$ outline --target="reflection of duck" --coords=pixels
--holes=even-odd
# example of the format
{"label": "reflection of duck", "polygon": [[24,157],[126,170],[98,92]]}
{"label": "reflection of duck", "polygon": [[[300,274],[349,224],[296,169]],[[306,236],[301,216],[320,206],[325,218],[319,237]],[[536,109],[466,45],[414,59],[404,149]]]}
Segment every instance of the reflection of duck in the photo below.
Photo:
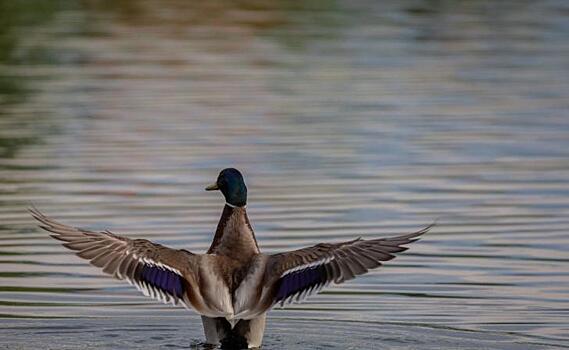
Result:
{"label": "reflection of duck", "polygon": [[116,235],[108,231],[94,232],[63,225],[47,217],[34,208],[30,212],[39,221],[42,228],[52,233],[52,237],[62,241],[65,247],[77,251],[77,255],[88,260],[105,272],[133,284],[146,295],[162,301],[192,307],[201,315],[207,343],[220,344],[225,348],[260,347],[264,333],[266,312],[274,306],[300,300],[331,282],[340,283],[380,266],[382,262],[394,258],[393,254],[407,250],[402,246],[414,241],[431,227],[417,232],[397,237],[369,240],[358,239],[339,243],[324,243],[298,250],[271,255],[261,254],[246,212],[247,189],[241,173],[235,169],[224,169],[215,183],[205,190],[220,190],[227,200],[212,243],[206,254],[195,254],[183,249],[173,249],[141,239],[131,239]]}

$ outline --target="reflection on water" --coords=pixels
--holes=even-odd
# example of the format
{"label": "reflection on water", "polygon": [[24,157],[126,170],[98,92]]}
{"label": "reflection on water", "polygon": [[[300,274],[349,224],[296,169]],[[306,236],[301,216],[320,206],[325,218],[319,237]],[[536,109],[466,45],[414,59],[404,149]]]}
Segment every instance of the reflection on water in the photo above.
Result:
{"label": "reflection on water", "polygon": [[423,1],[361,2],[215,1],[202,4],[175,0],[164,3],[122,0],[113,2],[11,1],[0,4],[0,221],[0,348],[36,348],[51,344],[60,348],[189,348],[204,338],[197,315],[149,301],[127,286],[101,275],[37,230],[25,209],[31,200],[48,213],[71,224],[120,232],[199,252],[207,249],[222,205],[220,197],[202,191],[223,167],[236,166],[245,172],[250,190],[250,214],[263,250],[273,252],[322,241],[395,234],[417,229],[439,217],[439,226],[411,250],[380,271],[327,291],[306,303],[271,313],[265,348],[310,349],[348,348],[431,349],[449,348],[540,349],[567,346],[569,278],[567,251],[569,247],[569,127],[568,102],[569,6],[563,1]]}

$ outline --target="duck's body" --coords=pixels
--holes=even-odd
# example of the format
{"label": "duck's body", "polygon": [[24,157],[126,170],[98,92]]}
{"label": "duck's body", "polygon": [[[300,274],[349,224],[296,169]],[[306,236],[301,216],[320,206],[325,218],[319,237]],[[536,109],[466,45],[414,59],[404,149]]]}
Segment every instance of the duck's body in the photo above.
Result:
{"label": "duck's body", "polygon": [[165,302],[178,303],[195,310],[201,315],[207,344],[220,344],[225,348],[248,348],[261,346],[265,325],[266,313],[277,303],[284,304],[293,301],[298,301],[332,282],[341,283],[380,265],[384,261],[392,259],[396,253],[407,249],[401,246],[410,243],[426,232],[429,228],[410,234],[391,238],[371,240],[356,240],[332,244],[323,243],[294,251],[271,255],[261,254],[246,211],[246,200],[247,190],[241,175],[236,169],[226,169],[220,173],[216,183],[206,190],[221,190],[227,200],[209,250],[204,254],[195,254],[185,250],[172,249],[146,240],[131,239],[106,232],[94,232],[75,228],[61,224],[47,217],[35,209],[30,210],[34,217],[41,223],[41,227],[51,232],[53,237],[65,242],[63,246],[76,251],[78,255],[117,278],[126,280],[147,295]]}
{"label": "duck's body", "polygon": [[250,281],[252,277],[259,276],[252,269],[255,265],[256,260],[260,259],[260,254],[254,234],[248,222],[245,208],[232,208],[226,204],[212,244],[207,253],[201,256],[199,268],[196,272],[201,282],[194,290],[200,298],[207,301],[203,307],[199,306],[198,309],[202,315],[210,317],[222,317],[232,320],[243,311],[243,293],[251,294],[253,285]]}
{"label": "duck's body", "polygon": [[[205,291],[205,299],[213,299],[224,300],[221,313],[202,313],[202,320],[207,344],[219,344],[223,343],[224,347],[238,347],[242,346],[253,347],[260,347],[264,333],[266,313],[254,310],[258,302],[259,295],[258,291],[262,288],[262,282],[266,257],[261,254],[252,228],[248,219],[245,207],[236,207],[226,204],[217,227],[213,242],[207,252],[217,262],[218,272],[211,271],[209,285],[213,286]],[[209,276],[205,272],[202,276]]]}

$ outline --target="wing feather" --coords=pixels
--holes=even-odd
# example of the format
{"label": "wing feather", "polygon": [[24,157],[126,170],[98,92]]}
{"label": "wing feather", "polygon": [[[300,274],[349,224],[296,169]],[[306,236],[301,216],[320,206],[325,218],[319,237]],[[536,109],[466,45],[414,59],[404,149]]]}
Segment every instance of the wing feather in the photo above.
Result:
{"label": "wing feather", "polygon": [[272,255],[268,258],[265,283],[273,289],[273,304],[278,303],[282,305],[294,301],[299,301],[311,294],[319,291],[325,286],[332,282],[339,284],[380,266],[386,261],[393,259],[395,255],[408,249],[404,246],[417,240],[436,224],[434,223],[423,229],[412,233],[394,237],[369,240],[358,239],[334,244],[324,243],[294,251]]}
{"label": "wing feather", "polygon": [[78,256],[89,261],[93,265],[102,269],[104,273],[109,274],[118,279],[125,280],[147,295],[166,303],[171,302],[175,305],[180,299],[187,307],[185,293],[189,286],[185,276],[192,273],[190,266],[194,261],[195,255],[185,250],[179,250],[170,248],[141,239],[131,239],[117,235],[109,231],[96,232],[73,227],[60,223],[48,217],[35,208],[31,208],[30,213],[38,221],[41,228],[49,232],[51,237],[61,241],[63,246],[76,252]]}

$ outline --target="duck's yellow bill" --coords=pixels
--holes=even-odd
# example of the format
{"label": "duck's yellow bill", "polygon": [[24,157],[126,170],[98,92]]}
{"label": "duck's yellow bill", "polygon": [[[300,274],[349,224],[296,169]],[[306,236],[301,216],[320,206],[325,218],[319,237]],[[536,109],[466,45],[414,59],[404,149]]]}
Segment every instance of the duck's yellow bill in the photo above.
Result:
{"label": "duck's yellow bill", "polygon": [[206,187],[205,190],[208,191],[219,190],[219,188],[217,184],[218,183],[213,183],[215,184],[212,184]]}

